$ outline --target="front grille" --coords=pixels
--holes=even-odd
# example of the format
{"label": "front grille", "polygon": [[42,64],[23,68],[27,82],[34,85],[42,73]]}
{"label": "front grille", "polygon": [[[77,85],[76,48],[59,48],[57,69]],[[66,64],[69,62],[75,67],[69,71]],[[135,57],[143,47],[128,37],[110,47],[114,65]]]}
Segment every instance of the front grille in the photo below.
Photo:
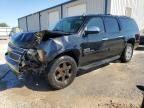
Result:
{"label": "front grille", "polygon": [[11,43],[9,43],[8,47],[9,45],[9,49],[10,48],[16,52],[21,53],[23,53],[27,50],[19,47],[18,47]]}
{"label": "front grille", "polygon": [[26,49],[21,48],[16,46],[13,44],[9,43],[8,48],[8,54],[11,59],[17,62],[19,62],[24,53],[25,53]]}
{"label": "front grille", "polygon": [[12,52],[9,52],[8,54],[11,59],[12,57],[12,59],[17,61],[20,60],[20,55],[16,54]]}

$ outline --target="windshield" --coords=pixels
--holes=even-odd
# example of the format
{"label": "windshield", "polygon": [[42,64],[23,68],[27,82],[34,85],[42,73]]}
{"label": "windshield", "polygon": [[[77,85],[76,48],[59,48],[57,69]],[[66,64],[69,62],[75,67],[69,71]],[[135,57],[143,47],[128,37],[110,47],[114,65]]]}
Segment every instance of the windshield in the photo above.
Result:
{"label": "windshield", "polygon": [[72,18],[66,18],[58,22],[58,23],[53,30],[54,31],[60,31],[68,33],[77,33],[84,21],[84,17],[74,17]]}

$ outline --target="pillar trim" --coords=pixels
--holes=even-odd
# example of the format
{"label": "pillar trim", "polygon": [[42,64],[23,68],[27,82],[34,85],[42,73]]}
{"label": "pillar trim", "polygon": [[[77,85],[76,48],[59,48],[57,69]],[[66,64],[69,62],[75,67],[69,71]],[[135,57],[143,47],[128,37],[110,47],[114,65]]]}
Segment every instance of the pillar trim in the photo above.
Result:
{"label": "pillar trim", "polygon": [[108,14],[108,0],[105,0],[105,14]]}

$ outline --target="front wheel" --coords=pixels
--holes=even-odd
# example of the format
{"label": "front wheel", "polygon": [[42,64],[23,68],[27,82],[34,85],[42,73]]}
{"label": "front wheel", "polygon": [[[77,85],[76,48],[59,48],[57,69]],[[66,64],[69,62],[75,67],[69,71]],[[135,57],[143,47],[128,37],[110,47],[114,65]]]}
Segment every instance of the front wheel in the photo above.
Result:
{"label": "front wheel", "polygon": [[63,56],[61,57],[60,57],[56,59],[50,64],[48,73],[47,74],[48,83],[49,83],[52,88],[57,89],[61,89],[66,87],[71,84],[76,76],[77,72],[77,65],[75,61],[72,57],[68,56]]}
{"label": "front wheel", "polygon": [[121,61],[124,62],[129,62],[131,59],[133,55],[133,45],[131,44],[127,44],[127,45],[123,52],[121,56]]}

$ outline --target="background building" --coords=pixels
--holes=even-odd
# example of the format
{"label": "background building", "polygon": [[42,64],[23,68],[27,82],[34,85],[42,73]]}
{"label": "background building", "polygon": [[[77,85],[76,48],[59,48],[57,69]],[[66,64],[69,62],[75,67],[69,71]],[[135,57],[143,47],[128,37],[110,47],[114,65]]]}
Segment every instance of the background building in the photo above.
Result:
{"label": "background building", "polygon": [[144,0],[111,0],[110,13],[116,15],[125,15],[131,17],[135,19],[139,27],[141,32],[144,32],[144,11],[143,13],[144,7]]}
{"label": "background building", "polygon": [[18,19],[19,27],[25,31],[25,32],[30,31],[36,31],[43,30],[52,29],[59,20],[66,17],[79,15],[88,14],[104,14],[121,15],[125,15],[134,18],[138,24],[139,27],[141,31],[144,30],[144,11],[143,13],[144,7],[144,0],[72,0],[67,2],[50,8],[34,13],[27,16],[22,17]]}

